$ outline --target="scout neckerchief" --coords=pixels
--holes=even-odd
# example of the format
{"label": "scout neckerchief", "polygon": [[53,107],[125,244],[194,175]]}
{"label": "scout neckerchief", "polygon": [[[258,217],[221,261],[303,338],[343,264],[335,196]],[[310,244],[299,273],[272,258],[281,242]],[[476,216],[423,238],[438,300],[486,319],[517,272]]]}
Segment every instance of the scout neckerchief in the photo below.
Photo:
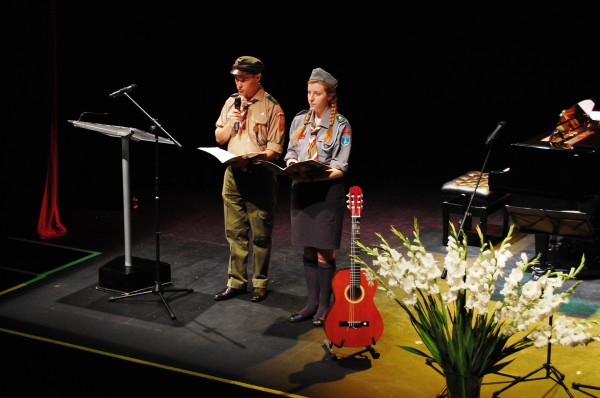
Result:
{"label": "scout neckerchief", "polygon": [[317,150],[316,136],[318,131],[320,130],[320,126],[315,126],[311,124],[309,127],[310,129],[309,147],[308,150],[308,159],[317,160],[318,157]]}

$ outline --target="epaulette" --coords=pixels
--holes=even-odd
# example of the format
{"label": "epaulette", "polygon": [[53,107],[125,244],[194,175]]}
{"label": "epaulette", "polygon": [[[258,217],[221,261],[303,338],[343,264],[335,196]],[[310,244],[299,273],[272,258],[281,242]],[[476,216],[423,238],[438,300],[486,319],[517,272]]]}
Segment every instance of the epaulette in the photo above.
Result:
{"label": "epaulette", "polygon": [[238,97],[239,95],[239,93],[235,92],[237,93],[235,93],[229,96],[232,97]]}
{"label": "epaulette", "polygon": [[339,114],[338,115],[337,113],[336,118],[338,122],[338,123],[342,123],[346,121],[346,119],[343,115]]}
{"label": "epaulette", "polygon": [[299,112],[294,116],[297,116],[305,114],[309,111],[307,110],[303,110]]}
{"label": "epaulette", "polygon": [[268,95],[267,98],[272,102],[277,105],[279,104],[277,100],[271,95]]}

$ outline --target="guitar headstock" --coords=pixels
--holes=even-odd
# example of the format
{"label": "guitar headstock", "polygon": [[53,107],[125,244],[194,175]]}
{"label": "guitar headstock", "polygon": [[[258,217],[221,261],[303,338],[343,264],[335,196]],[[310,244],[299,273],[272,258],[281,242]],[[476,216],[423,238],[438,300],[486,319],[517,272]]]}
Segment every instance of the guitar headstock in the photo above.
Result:
{"label": "guitar headstock", "polygon": [[362,212],[363,204],[363,200],[362,189],[357,186],[352,186],[349,190],[347,203],[353,217],[360,217]]}

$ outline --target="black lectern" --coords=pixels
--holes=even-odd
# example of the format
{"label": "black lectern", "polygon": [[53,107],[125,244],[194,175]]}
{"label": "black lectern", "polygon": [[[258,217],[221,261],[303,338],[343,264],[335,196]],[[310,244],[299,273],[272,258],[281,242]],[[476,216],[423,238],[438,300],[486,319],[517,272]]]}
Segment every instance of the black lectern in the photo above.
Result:
{"label": "black lectern", "polygon": [[[156,261],[132,256],[131,245],[131,219],[130,196],[129,147],[130,140],[156,142],[156,136],[135,128],[79,121],[75,120],[68,120],[76,127],[96,131],[112,137],[121,138],[123,199],[124,225],[124,256],[118,256],[100,268],[99,273],[99,282],[97,289],[117,292],[128,293],[150,288],[154,285],[156,277]],[[158,270],[161,282],[166,283],[171,282],[170,267],[168,263],[161,262]],[[174,144],[171,140],[159,137],[157,142],[165,144]]]}

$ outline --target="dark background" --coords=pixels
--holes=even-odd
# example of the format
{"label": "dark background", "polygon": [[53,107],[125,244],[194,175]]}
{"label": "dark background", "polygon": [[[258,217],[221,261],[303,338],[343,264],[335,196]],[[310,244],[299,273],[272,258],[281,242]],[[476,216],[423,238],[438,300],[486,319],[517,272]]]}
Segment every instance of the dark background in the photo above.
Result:
{"label": "dark background", "polygon": [[[4,133],[7,227],[35,231],[45,183],[54,81],[56,85],[57,113],[59,211],[73,207],[119,209],[122,205],[121,140],[74,126],[67,121],[79,118],[83,112],[109,113],[105,115],[85,114],[81,120],[133,127],[149,132],[150,120],[127,97],[109,98],[110,93],[134,83],[139,87],[130,96],[184,147],[160,144],[157,164],[156,149],[151,142],[130,142],[131,190],[141,203],[151,203],[157,165],[161,190],[205,190],[208,200],[217,200],[224,166],[210,156],[195,149],[200,146],[215,146],[213,127],[225,99],[236,90],[228,70],[239,55],[253,55],[265,61],[263,85],[280,102],[286,114],[286,129],[296,113],[306,108],[306,82],[313,68],[322,67],[339,79],[340,112],[348,118],[353,128],[353,150],[348,184],[359,184],[366,190],[378,188],[405,191],[437,187],[468,170],[480,170],[489,151],[483,143],[501,120],[508,122],[492,148],[486,169],[501,169],[511,164],[509,145],[552,130],[562,110],[586,98],[599,102],[598,4],[571,2],[557,6],[545,4],[524,6],[487,2],[478,6],[427,3],[412,4],[372,1],[352,6],[346,2],[218,2],[214,3],[172,2],[154,5],[150,2],[101,1],[69,2],[24,0],[10,2],[8,18],[9,69],[5,80],[11,88],[8,100],[8,128]],[[532,163],[532,167],[552,171],[552,165]],[[591,177],[598,171],[580,170]]]}

